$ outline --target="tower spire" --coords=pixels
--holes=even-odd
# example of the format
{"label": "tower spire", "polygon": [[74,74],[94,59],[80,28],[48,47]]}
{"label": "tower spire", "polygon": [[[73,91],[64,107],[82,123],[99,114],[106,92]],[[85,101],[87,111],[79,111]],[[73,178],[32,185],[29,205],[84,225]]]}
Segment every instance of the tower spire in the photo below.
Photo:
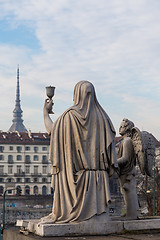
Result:
{"label": "tower spire", "polygon": [[16,96],[15,107],[13,111],[13,119],[12,121],[13,123],[9,130],[11,132],[16,132],[14,131],[23,132],[27,132],[27,130],[24,125],[23,123],[22,116],[23,111],[22,111],[20,103],[20,94],[19,77],[19,64],[17,67],[17,81]]}

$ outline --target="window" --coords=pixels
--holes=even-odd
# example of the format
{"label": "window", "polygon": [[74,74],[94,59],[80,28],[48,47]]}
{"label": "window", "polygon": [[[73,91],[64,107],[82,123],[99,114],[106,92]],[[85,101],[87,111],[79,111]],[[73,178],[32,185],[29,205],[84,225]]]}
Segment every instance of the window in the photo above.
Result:
{"label": "window", "polygon": [[36,186],[34,186],[34,194],[38,194],[38,187]]}
{"label": "window", "polygon": [[3,178],[0,178],[0,179],[1,184],[4,180]]}
{"label": "window", "polygon": [[17,178],[16,181],[18,183],[20,183],[22,179],[21,178]]}
{"label": "window", "polygon": [[29,145],[28,147],[27,145],[25,148],[26,151],[29,151],[30,149]]}
{"label": "window", "polygon": [[31,182],[30,181],[30,178],[26,178],[25,181],[27,183]]}
{"label": "window", "polygon": [[4,160],[4,155],[0,155],[0,159],[1,161]]}
{"label": "window", "polygon": [[42,169],[43,174],[46,174],[47,172],[47,166],[43,166]]}
{"label": "window", "polygon": [[30,173],[30,166],[26,166],[25,169],[25,173],[28,174]]}
{"label": "window", "polygon": [[43,155],[42,158],[42,160],[46,161],[47,160],[47,156],[45,155]]}
{"label": "window", "polygon": [[12,190],[8,190],[8,194],[12,194]]}
{"label": "window", "polygon": [[3,174],[4,172],[4,166],[0,166],[0,174]]}
{"label": "window", "polygon": [[42,189],[42,195],[46,195],[47,194],[47,190],[46,186],[43,186]]}
{"label": "window", "polygon": [[22,148],[23,147],[17,146],[17,152],[21,152]]}
{"label": "window", "polygon": [[42,162],[43,164],[47,164],[48,163],[47,159],[47,155],[43,155],[42,158]]}
{"label": "window", "polygon": [[9,178],[7,179],[8,183],[12,182],[12,178]]}
{"label": "window", "polygon": [[34,161],[38,161],[38,155],[34,155]]}
{"label": "window", "polygon": [[21,161],[22,160],[22,156],[21,155],[17,155],[17,161]]}
{"label": "window", "polygon": [[34,174],[38,174],[38,166],[34,166]]}
{"label": "window", "polygon": [[35,153],[38,152],[38,146],[37,148],[35,145],[34,150]]}
{"label": "window", "polygon": [[34,178],[34,182],[38,182],[38,178]]}
{"label": "window", "polygon": [[8,155],[8,159],[9,161],[13,161],[13,156],[12,155]]}
{"label": "window", "polygon": [[46,178],[42,178],[42,182],[45,183],[43,182],[47,182]]}
{"label": "window", "polygon": [[30,160],[30,155],[26,155],[25,158],[25,160]]}
{"label": "window", "polygon": [[47,151],[47,147],[42,147],[42,151]]}
{"label": "window", "polygon": [[9,150],[13,150],[13,146],[11,146],[10,145]]}
{"label": "window", "polygon": [[12,155],[8,155],[8,163],[11,164],[13,163],[13,156]]}
{"label": "window", "polygon": [[13,166],[8,166],[8,174],[12,174],[13,172]]}
{"label": "window", "polygon": [[17,168],[17,173],[20,174],[22,173],[22,170],[20,165],[18,165]]}
{"label": "window", "polygon": [[29,164],[30,162],[30,155],[26,155],[25,158],[25,163]]}
{"label": "window", "polygon": [[4,146],[0,146],[0,152],[3,152],[4,150]]}

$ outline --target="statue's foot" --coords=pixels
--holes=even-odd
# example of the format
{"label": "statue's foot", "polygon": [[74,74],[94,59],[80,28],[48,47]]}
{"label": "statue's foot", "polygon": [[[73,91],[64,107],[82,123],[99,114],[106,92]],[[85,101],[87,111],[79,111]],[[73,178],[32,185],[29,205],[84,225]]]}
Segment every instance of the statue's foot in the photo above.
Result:
{"label": "statue's foot", "polygon": [[40,224],[45,224],[54,223],[56,221],[55,214],[54,213],[50,213],[50,214],[40,219],[39,225]]}

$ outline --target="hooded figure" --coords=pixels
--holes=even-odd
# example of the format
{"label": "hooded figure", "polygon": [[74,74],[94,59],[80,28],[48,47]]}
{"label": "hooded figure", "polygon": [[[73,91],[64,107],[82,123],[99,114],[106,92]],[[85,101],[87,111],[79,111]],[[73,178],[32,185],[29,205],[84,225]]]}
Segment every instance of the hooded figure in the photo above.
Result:
{"label": "hooded figure", "polygon": [[51,132],[50,151],[50,157],[52,168],[52,186],[54,189],[54,196],[53,209],[50,217],[54,222],[63,223],[76,221],[77,222],[83,221],[91,218],[96,215],[100,215],[103,213],[108,213],[108,203],[111,201],[109,185],[109,176],[113,174],[114,167],[117,167],[114,139],[115,139],[115,131],[111,121],[107,114],[99,104],[96,98],[94,87],[89,81],[81,81],[76,84],[74,91],[74,105],[62,114],[52,126]]}

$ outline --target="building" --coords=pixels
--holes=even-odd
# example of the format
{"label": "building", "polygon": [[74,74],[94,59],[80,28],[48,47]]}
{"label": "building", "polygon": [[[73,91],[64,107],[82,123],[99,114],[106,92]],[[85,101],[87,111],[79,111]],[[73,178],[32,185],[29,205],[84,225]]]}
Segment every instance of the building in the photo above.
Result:
{"label": "building", "polygon": [[[15,132],[0,132],[0,194],[3,194],[4,190],[9,189],[20,187],[22,191],[22,195],[37,194],[41,194],[45,195],[51,193],[51,189],[50,185],[51,181],[50,169],[49,154],[49,143],[50,139],[47,133]],[[16,191],[9,190],[9,194],[16,194]]]}
{"label": "building", "polygon": [[0,196],[6,189],[10,189],[8,193],[12,195],[16,194],[16,190],[10,190],[20,187],[23,195],[36,194],[41,194],[45,195],[51,193],[51,189],[50,185],[51,181],[49,156],[49,145],[50,139],[47,133],[30,133],[32,132],[27,130],[23,123],[22,116],[22,111],[20,103],[20,95],[19,72],[19,66],[17,69],[17,81],[16,96],[15,107],[13,113],[13,123],[7,132],[0,132]]}

